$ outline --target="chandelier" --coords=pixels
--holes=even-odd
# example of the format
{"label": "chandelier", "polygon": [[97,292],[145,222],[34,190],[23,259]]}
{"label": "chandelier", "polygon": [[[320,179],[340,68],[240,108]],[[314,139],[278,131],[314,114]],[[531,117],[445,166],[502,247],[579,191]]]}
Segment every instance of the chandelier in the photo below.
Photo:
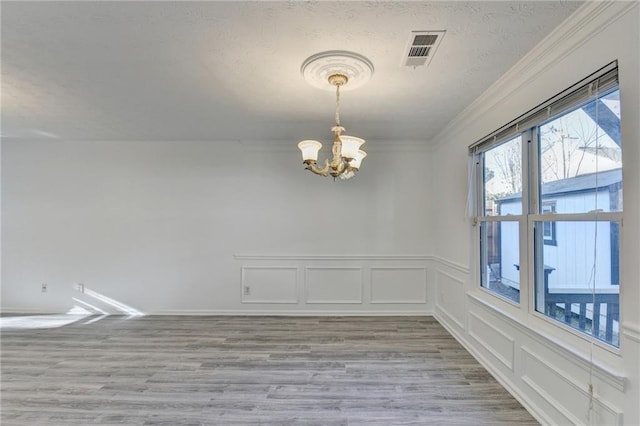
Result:
{"label": "chandelier", "polygon": [[373,73],[373,64],[362,56],[351,52],[339,51],[331,51],[317,54],[307,59],[301,67],[302,74],[309,83],[317,87],[331,90],[335,87],[336,98],[335,119],[335,125],[331,129],[334,135],[332,149],[333,156],[331,161],[326,159],[323,168],[317,165],[318,153],[323,144],[315,140],[304,140],[298,143],[298,147],[301,151],[305,168],[318,175],[323,176],[331,175],[333,178],[348,179],[354,176],[359,169],[367,153],[359,148],[366,141],[360,138],[342,134],[345,130],[340,121],[340,89],[351,82],[351,87],[358,87],[368,80]]}

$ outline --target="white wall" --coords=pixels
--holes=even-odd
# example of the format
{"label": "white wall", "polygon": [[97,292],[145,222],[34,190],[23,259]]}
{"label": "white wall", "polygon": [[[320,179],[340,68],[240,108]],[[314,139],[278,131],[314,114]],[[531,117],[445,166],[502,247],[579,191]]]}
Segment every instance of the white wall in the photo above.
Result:
{"label": "white wall", "polygon": [[[594,424],[640,424],[640,309],[640,221],[640,97],[638,56],[640,8],[632,3],[590,2],[448,126],[435,141],[437,152],[370,151],[359,176],[350,181],[334,183],[303,171],[296,148],[270,150],[232,146],[223,150],[211,142],[2,142],[2,310],[64,312],[80,301],[113,310],[107,301],[74,291],[73,283],[82,282],[87,288],[147,313],[272,313],[284,314],[365,313],[387,314],[432,312],[544,424],[586,424],[589,401],[586,384],[594,382]],[[530,294],[521,294],[522,309],[479,288],[471,241],[474,230],[465,216],[467,195],[467,146],[614,59],[619,59],[622,97],[622,136],[624,147],[625,222],[622,231],[622,334],[620,350],[604,348],[529,312]],[[39,290],[42,282],[48,283],[48,293]],[[588,363],[592,350],[595,364]]]}
{"label": "white wall", "polygon": [[[639,83],[640,5],[630,2],[588,2],[460,115],[436,138],[432,180],[434,193],[449,194],[438,206],[431,206],[430,223],[435,253],[436,317],[544,424],[640,425],[640,281],[640,221],[640,88]],[[474,239],[476,230],[465,216],[467,196],[467,146],[615,59],[619,61],[622,114],[622,135],[624,158],[624,225],[621,231],[621,292],[621,344],[619,350],[591,343],[588,339],[530,311],[532,294],[522,293],[520,307],[479,288]],[[590,419],[588,385],[591,381],[594,387],[594,410]]]}
{"label": "white wall", "polygon": [[[86,303],[111,313],[122,311],[99,295],[104,295],[145,313],[332,313],[427,313],[432,305],[426,294],[427,230],[427,215],[429,154],[407,148],[398,152],[371,149],[359,175],[348,181],[334,181],[305,172],[296,143],[267,149],[264,144],[245,145],[214,142],[85,142],[17,140],[2,143],[2,311],[66,312],[75,305],[91,310]],[[94,293],[76,291],[73,283],[82,283]],[[391,291],[399,280],[409,281]],[[47,293],[41,291],[42,282],[48,285]],[[249,294],[241,288],[243,280]]]}

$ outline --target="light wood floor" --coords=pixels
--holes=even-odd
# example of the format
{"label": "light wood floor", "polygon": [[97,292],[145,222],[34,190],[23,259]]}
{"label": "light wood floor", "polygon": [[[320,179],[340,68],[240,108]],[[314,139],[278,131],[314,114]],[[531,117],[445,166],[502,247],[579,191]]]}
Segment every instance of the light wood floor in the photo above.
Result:
{"label": "light wood floor", "polygon": [[88,324],[86,320],[52,329],[3,329],[1,339],[1,422],[2,426],[27,425],[321,425],[527,425],[538,424],[522,406],[501,386],[432,317],[174,317],[152,316],[133,319],[110,317]]}

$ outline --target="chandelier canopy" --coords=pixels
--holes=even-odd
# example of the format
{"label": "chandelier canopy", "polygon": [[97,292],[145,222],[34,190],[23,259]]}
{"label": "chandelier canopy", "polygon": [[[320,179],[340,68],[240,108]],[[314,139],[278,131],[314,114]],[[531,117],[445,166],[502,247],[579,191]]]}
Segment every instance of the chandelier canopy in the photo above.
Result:
{"label": "chandelier canopy", "polygon": [[335,86],[336,98],[335,125],[331,129],[334,135],[332,150],[333,157],[331,161],[327,160],[322,168],[317,165],[318,153],[322,146],[320,142],[313,140],[304,140],[298,143],[306,169],[318,175],[325,176],[330,175],[334,178],[348,179],[354,176],[367,154],[359,147],[366,142],[360,138],[342,134],[345,130],[340,121],[340,89],[349,83],[351,88],[358,87],[366,82],[373,75],[373,64],[362,56],[351,52],[339,51],[321,52],[309,58],[304,62],[301,68],[302,74],[309,83],[317,87],[333,89]]}

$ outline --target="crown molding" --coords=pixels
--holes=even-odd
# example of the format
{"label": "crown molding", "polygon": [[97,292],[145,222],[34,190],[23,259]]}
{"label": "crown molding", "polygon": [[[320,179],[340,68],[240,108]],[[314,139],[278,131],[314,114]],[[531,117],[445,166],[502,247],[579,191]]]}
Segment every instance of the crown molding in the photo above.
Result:
{"label": "crown molding", "polygon": [[534,81],[547,68],[562,60],[572,52],[597,35],[607,27],[640,3],[633,1],[609,1],[597,2],[587,1],[496,81],[466,108],[452,120],[432,139],[430,144],[434,149],[438,149],[454,136],[465,129],[518,90]]}
{"label": "crown molding", "polygon": [[434,256],[426,255],[345,255],[339,254],[317,255],[295,255],[287,254],[277,255],[255,254],[233,254],[234,260],[286,261],[297,261],[301,260],[306,261],[389,261],[430,261]]}

